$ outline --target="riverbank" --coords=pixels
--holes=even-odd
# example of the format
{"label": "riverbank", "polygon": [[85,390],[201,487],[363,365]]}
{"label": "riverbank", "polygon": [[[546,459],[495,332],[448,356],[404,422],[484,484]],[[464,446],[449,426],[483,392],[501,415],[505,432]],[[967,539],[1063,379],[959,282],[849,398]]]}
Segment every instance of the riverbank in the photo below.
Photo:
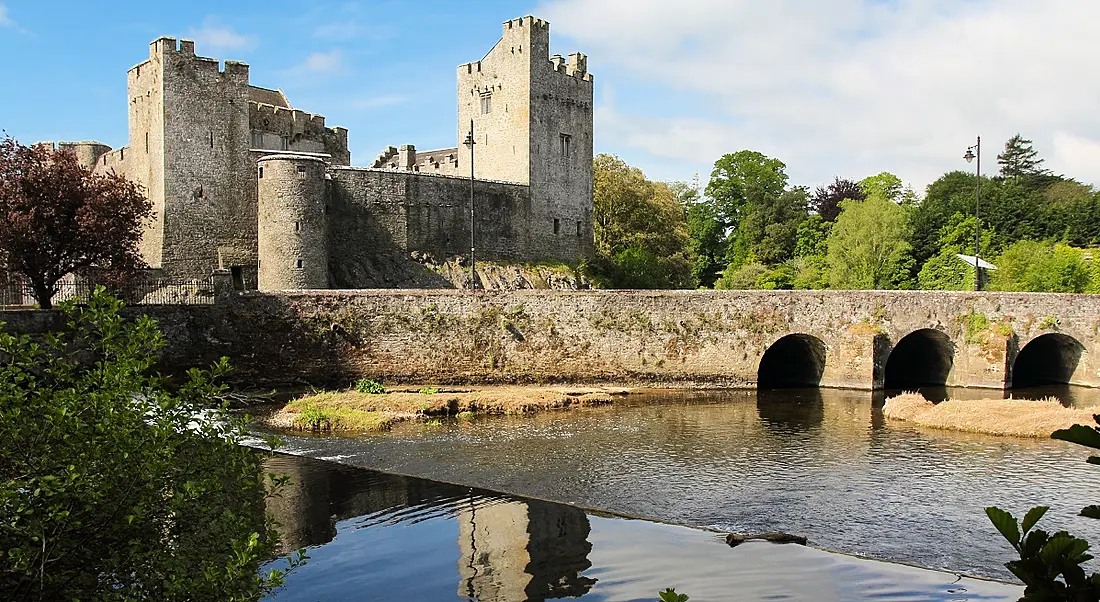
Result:
{"label": "riverbank", "polygon": [[423,421],[447,417],[466,419],[484,415],[513,415],[611,404],[615,398],[630,394],[633,389],[612,387],[527,387],[510,386],[449,389],[433,387],[394,387],[383,392],[369,393],[353,390],[320,392],[294,399],[265,420],[268,425],[277,428],[322,432],[340,432],[363,433],[387,430],[397,422],[415,420]]}
{"label": "riverbank", "polygon": [[1011,399],[949,400],[935,404],[917,393],[905,393],[887,400],[883,408],[883,413],[886,418],[902,421],[925,427],[1000,436],[1047,438],[1056,430],[1067,428],[1074,424],[1092,424],[1093,409],[1066,408],[1056,399],[1033,400]]}

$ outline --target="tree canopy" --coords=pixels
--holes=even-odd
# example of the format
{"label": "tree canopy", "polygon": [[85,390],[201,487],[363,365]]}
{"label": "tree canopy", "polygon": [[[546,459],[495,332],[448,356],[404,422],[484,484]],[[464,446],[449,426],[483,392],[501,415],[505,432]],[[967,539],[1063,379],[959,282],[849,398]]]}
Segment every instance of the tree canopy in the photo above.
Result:
{"label": "tree canopy", "polygon": [[239,445],[246,433],[242,421],[229,415],[219,398],[224,388],[213,381],[229,369],[225,358],[207,371],[192,369],[184,381],[173,388],[151,370],[165,339],[148,316],[130,322],[120,315],[121,304],[99,288],[87,301],[86,308],[64,303],[64,328],[41,339],[0,331],[0,457],[0,589],[7,600],[254,600],[281,582],[281,572],[262,573],[259,566],[276,555],[278,538],[273,521],[263,510],[267,491],[261,454]]}
{"label": "tree canopy", "polygon": [[42,145],[26,147],[8,136],[0,141],[0,269],[20,275],[29,283],[36,300],[42,308],[50,308],[61,278],[84,268],[98,268],[110,276],[119,276],[132,273],[142,265],[136,249],[143,221],[151,214],[151,205],[135,184],[118,175],[94,175],[82,167],[71,152]]}

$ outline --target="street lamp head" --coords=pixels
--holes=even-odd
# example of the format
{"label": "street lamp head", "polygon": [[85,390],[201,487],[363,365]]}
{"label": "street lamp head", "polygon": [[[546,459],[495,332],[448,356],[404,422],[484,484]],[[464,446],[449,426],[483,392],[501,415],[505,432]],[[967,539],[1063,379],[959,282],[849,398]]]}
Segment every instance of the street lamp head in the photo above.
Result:
{"label": "street lamp head", "polygon": [[963,158],[968,162],[966,163],[970,163],[975,159],[975,155],[973,152],[972,148],[968,148]]}
{"label": "street lamp head", "polygon": [[464,141],[463,140],[463,145],[467,147],[472,149],[473,145],[477,143],[474,140],[472,131],[467,133],[467,135]]}

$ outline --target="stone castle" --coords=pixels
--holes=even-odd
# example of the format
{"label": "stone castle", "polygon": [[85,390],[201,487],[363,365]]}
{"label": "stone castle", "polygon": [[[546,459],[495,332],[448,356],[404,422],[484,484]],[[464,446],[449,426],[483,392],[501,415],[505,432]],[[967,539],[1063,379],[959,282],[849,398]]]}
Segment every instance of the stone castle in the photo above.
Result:
{"label": "stone castle", "polygon": [[232,271],[235,287],[265,290],[401,286],[402,268],[416,257],[444,258],[468,255],[470,248],[470,149],[462,144],[473,128],[473,189],[477,259],[501,261],[575,261],[591,254],[593,247],[593,85],[583,53],[549,56],[549,22],[529,16],[504,22],[502,37],[481,60],[457,67],[457,146],[421,152],[412,145],[386,148],[368,167],[352,167],[346,128],[327,126],[324,117],[295,108],[281,91],[250,85],[248,64],[197,57],[194,42],[164,37],[151,43],[149,58],[128,71],[129,145],[113,150],[99,142],[61,142],[97,173],[115,172],[141,185],[153,205],[153,217],[144,230],[140,247],[145,263],[171,277],[200,278],[219,268]]}

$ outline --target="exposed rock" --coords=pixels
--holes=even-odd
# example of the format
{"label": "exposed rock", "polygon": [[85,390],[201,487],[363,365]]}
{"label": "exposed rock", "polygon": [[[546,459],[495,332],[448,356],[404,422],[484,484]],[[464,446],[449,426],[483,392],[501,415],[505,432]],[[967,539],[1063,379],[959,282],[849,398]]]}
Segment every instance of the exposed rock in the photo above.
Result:
{"label": "exposed rock", "polygon": [[753,540],[766,541],[774,543],[792,543],[800,545],[806,545],[807,541],[806,537],[780,532],[767,532],[756,534],[726,534],[726,543],[731,547],[735,547],[747,541]]}

